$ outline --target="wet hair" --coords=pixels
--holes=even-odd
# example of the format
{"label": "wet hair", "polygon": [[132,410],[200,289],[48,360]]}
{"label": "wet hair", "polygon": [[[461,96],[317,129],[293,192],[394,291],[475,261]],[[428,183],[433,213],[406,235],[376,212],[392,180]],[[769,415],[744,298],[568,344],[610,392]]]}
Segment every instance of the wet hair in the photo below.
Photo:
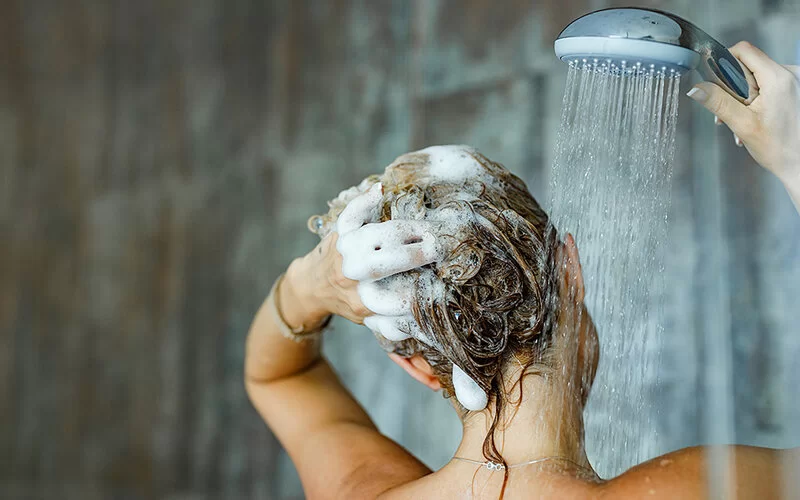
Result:
{"label": "wet hair", "polygon": [[[519,399],[505,392],[504,369],[509,363],[521,363],[525,373],[541,373],[552,369],[548,348],[552,343],[558,308],[558,292],[555,265],[558,238],[544,211],[530,193],[523,181],[501,165],[474,151],[471,155],[482,165],[493,182],[483,185],[476,201],[458,200],[462,186],[457,184],[433,183],[422,189],[414,181],[414,161],[409,165],[408,174],[394,183],[384,182],[385,202],[380,221],[389,220],[391,198],[421,190],[426,208],[435,209],[447,204],[480,216],[461,234],[455,247],[444,260],[428,265],[445,285],[445,300],[415,300],[412,305],[414,317],[424,332],[434,339],[441,351],[413,338],[398,342],[381,342],[384,348],[404,357],[419,353],[429,362],[448,395],[453,395],[452,363],[456,362],[489,396],[493,417],[492,424],[483,444],[483,452],[486,459],[507,465],[497,447],[494,436],[507,405],[521,401],[521,378]],[[393,167],[403,170],[402,158]]]}
{"label": "wet hair", "polygon": [[[383,183],[384,195],[380,222],[391,220],[393,213],[417,213],[414,209],[392,210],[398,206],[413,204],[421,211],[445,208],[471,213],[466,226],[450,237],[449,254],[441,261],[427,265],[444,284],[445,294],[430,301],[418,289],[412,307],[414,318],[436,347],[414,338],[395,342],[376,335],[383,349],[405,357],[420,354],[428,361],[445,390],[445,398],[453,395],[452,371],[454,362],[488,394],[493,420],[483,444],[483,454],[487,460],[507,465],[495,442],[495,431],[500,428],[505,408],[510,404],[519,404],[522,397],[522,376],[518,382],[519,396],[513,397],[516,390],[506,391],[505,377],[509,363],[522,365],[524,375],[543,374],[553,369],[552,347],[559,299],[555,262],[559,240],[547,215],[530,193],[524,182],[501,165],[472,150],[468,153],[485,171],[483,175],[459,181],[425,178],[426,154],[410,153],[398,158],[380,179]],[[508,478],[506,467],[501,498]],[[341,210],[332,202],[332,211]],[[420,274],[419,268],[407,273]]]}

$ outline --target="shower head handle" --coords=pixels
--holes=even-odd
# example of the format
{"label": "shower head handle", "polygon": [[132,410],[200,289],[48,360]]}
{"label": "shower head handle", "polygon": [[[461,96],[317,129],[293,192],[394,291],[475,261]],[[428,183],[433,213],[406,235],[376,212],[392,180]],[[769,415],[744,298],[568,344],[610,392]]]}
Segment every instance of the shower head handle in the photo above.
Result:
{"label": "shower head handle", "polygon": [[[678,57],[667,62],[687,70],[697,69],[703,78],[720,86],[742,103],[749,104],[759,93],[753,74],[719,42],[692,23],[674,14],[650,8],[612,8],[592,12],[573,21],[560,34],[556,43],[559,56],[563,58],[575,46],[565,43],[568,39],[605,39],[605,43],[593,47],[615,47],[608,53],[583,53],[583,57],[595,55],[623,58],[627,55],[625,44],[635,45],[637,55],[649,52],[648,46],[654,54],[651,60],[660,60],[661,54]],[[694,52],[697,56],[686,57],[680,52],[681,48]],[[563,46],[560,52],[559,43]],[[566,52],[563,47],[568,47]]]}
{"label": "shower head handle", "polygon": [[749,104],[758,96],[758,88],[752,72],[723,45],[694,24],[676,15],[655,9],[643,9],[669,17],[681,27],[683,45],[701,55],[698,65],[695,69],[700,73],[704,80],[717,84],[742,103]]}

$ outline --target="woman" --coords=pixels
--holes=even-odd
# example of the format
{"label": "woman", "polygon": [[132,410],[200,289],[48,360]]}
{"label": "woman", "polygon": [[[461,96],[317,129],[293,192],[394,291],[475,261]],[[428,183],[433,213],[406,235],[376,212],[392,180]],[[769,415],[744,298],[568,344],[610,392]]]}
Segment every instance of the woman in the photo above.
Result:
{"label": "woman", "polygon": [[[250,399],[293,459],[309,498],[702,498],[706,496],[706,462],[703,448],[684,449],[646,462],[613,479],[601,481],[592,470],[584,452],[582,413],[597,363],[596,333],[583,303],[583,285],[577,246],[569,234],[561,241],[521,181],[471,149],[433,148],[398,158],[380,178],[373,177],[333,201],[328,216],[314,220],[314,229],[324,237],[316,249],[292,263],[256,316],[248,336],[245,378]],[[445,389],[463,422],[463,438],[453,460],[435,473],[379,432],[320,355],[319,334],[333,313],[371,328],[392,359],[416,379],[434,390]],[[800,210],[800,84],[790,68],[780,66],[750,44],[741,43],[730,49],[757,78],[761,95],[746,107],[712,84],[701,83],[688,93],[727,124],[759,163],[781,179]],[[734,446],[738,498],[778,497],[780,461],[793,452]]]}

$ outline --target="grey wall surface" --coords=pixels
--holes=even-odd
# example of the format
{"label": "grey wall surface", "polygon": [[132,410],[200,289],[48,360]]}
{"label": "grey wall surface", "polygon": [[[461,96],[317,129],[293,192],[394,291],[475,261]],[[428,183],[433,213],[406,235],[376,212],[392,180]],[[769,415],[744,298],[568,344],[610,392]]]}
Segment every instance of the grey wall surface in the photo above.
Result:
{"label": "grey wall surface", "polygon": [[[0,498],[261,498],[302,498],[291,463],[247,401],[241,378],[245,335],[251,319],[279,272],[316,243],[304,225],[309,215],[325,211],[325,201],[406,151],[440,143],[469,143],[518,174],[544,202],[566,70],[552,53],[552,42],[562,27],[579,14],[620,3],[587,0],[293,1],[4,1],[0,5]],[[673,189],[662,361],[648,376],[655,429],[640,438],[661,452],[709,441],[709,423],[729,421],[736,442],[774,446],[800,446],[800,370],[794,360],[800,352],[800,219],[779,184],[754,165],[707,113],[682,99]],[[447,461],[459,439],[460,427],[447,402],[415,383],[387,360],[366,330],[337,320],[324,349],[347,385],[383,430],[435,468]],[[634,3],[666,9],[695,21],[728,45],[747,37],[782,62],[800,64],[800,0],[656,0]],[[588,409],[588,439],[604,425],[623,427],[642,416],[622,413],[600,424]],[[720,412],[707,404],[727,390],[735,412]],[[613,384],[613,371],[602,365],[595,398]],[[732,377],[717,369],[727,359]]]}

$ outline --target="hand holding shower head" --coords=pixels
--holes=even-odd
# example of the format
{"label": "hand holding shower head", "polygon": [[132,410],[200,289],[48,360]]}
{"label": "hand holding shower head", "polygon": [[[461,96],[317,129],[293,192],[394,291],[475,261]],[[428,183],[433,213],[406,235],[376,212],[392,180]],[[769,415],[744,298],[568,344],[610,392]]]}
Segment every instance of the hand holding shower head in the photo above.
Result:
{"label": "hand holding shower head", "polygon": [[642,65],[672,70],[682,74],[696,68],[705,79],[720,86],[741,102],[748,104],[757,97],[758,91],[755,80],[750,71],[742,64],[719,42],[688,21],[673,14],[652,9],[638,8],[613,8],[593,12],[576,19],[562,31],[555,43],[555,50],[558,57],[565,61],[598,60],[620,68]]}

